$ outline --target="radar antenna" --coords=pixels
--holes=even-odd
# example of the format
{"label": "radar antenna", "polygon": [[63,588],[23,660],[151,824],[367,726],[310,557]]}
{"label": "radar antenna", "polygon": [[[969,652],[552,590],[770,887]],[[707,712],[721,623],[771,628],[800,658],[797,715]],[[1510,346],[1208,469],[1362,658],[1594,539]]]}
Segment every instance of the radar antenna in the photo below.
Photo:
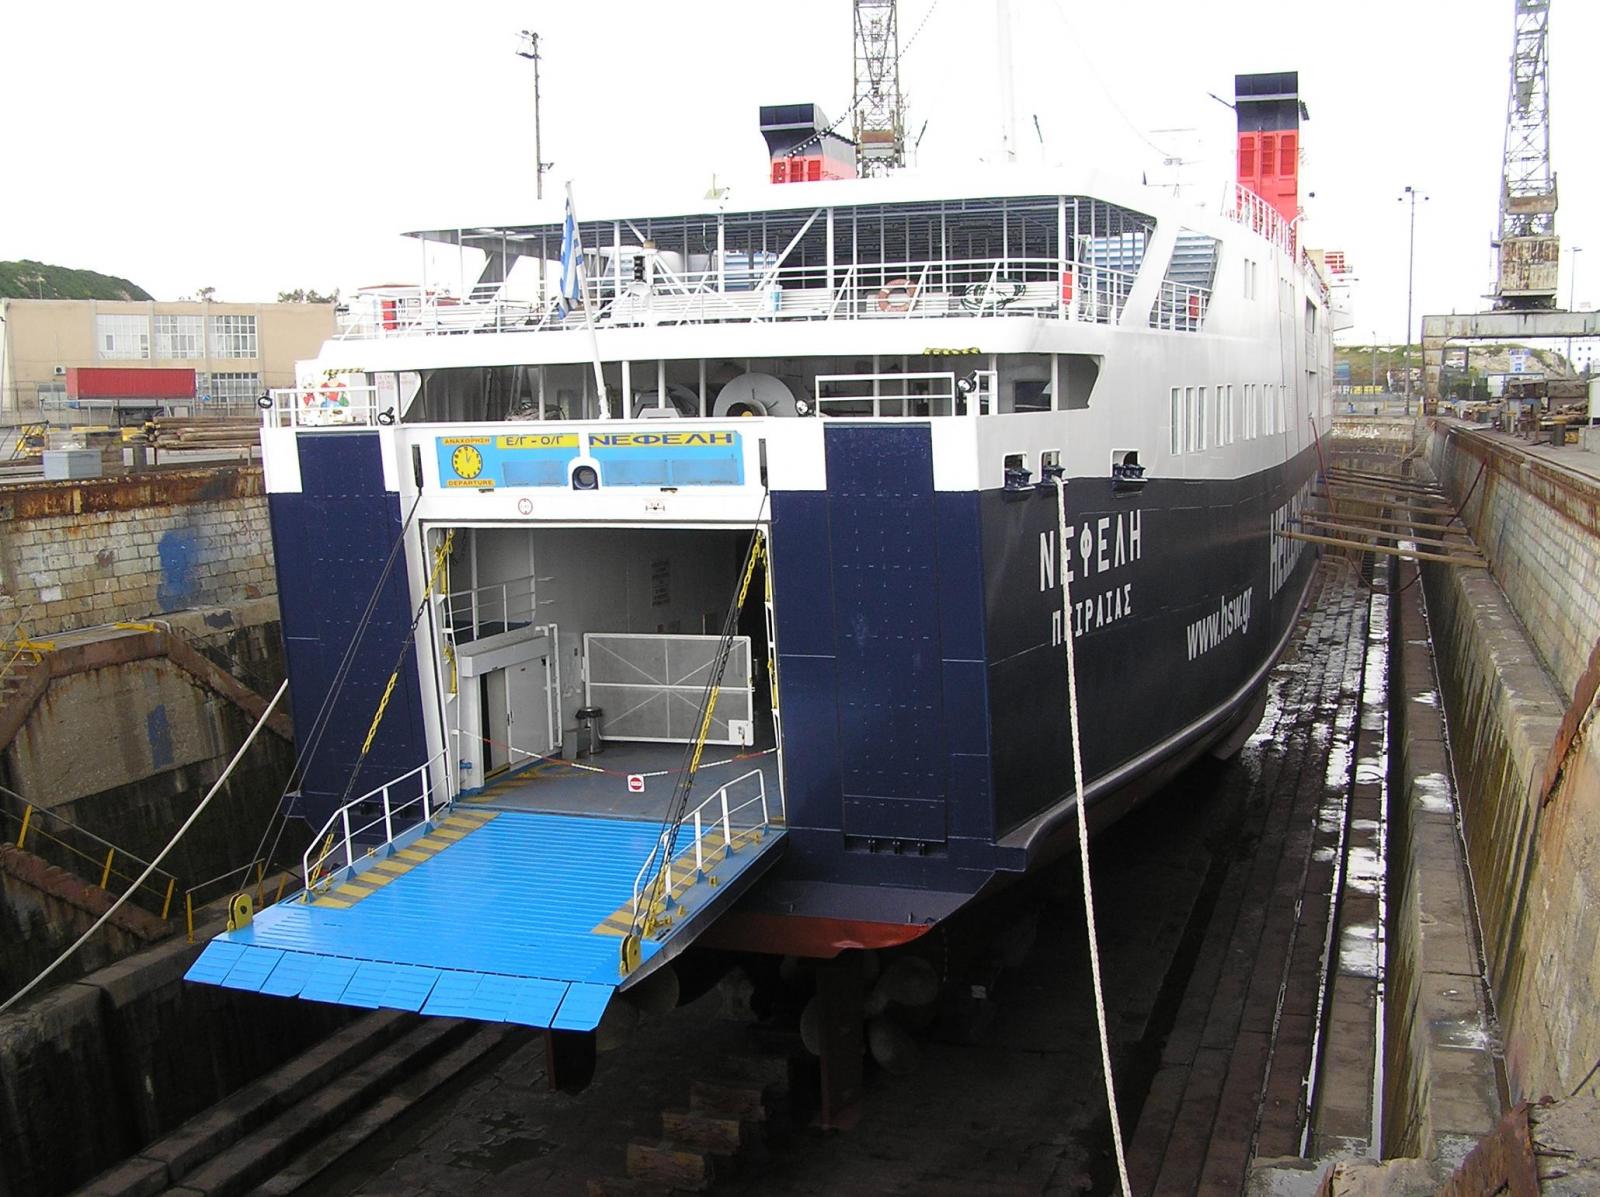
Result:
{"label": "radar antenna", "polygon": [[1558,190],[1550,162],[1548,67],[1549,0],[1514,0],[1514,35],[1497,240],[1498,268],[1493,299],[1496,310],[1528,310],[1553,309],[1556,303],[1559,241],[1554,229]]}
{"label": "radar antenna", "polygon": [[853,135],[856,146],[857,172],[862,177],[882,176],[906,164],[904,103],[899,79],[899,44],[896,0],[854,0],[854,60]]}

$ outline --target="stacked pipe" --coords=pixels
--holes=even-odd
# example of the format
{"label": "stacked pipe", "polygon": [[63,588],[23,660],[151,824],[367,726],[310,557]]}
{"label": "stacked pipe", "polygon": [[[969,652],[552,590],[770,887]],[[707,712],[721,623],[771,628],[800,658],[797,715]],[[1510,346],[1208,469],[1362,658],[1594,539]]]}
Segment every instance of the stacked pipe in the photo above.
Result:
{"label": "stacked pipe", "polygon": [[240,449],[252,448],[260,442],[260,420],[250,416],[235,417],[157,417],[146,424],[145,435],[151,445],[161,450]]}

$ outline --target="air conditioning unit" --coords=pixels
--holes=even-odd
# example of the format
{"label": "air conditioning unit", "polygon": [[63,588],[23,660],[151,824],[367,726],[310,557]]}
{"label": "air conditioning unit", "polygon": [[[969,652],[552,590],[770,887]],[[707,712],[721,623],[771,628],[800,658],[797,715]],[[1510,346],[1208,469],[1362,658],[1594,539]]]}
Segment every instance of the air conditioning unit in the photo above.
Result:
{"label": "air conditioning unit", "polygon": [[53,368],[53,375],[57,377],[64,377],[67,373],[67,368],[59,365]]}

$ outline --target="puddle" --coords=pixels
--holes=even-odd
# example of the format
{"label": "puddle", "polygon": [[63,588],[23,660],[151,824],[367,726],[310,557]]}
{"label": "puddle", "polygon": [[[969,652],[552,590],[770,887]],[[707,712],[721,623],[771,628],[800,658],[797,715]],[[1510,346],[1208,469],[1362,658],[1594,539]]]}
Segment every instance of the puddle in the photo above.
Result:
{"label": "puddle", "polygon": [[1428,813],[1451,814],[1454,809],[1449,779],[1443,774],[1435,772],[1420,774],[1412,779],[1412,789],[1414,804],[1421,810]]}
{"label": "puddle", "polygon": [[545,1156],[556,1150],[559,1144],[538,1137],[517,1132],[522,1129],[520,1120],[510,1115],[485,1117],[482,1133],[477,1137],[473,1149],[451,1152],[452,1163],[496,1175],[510,1168]]}

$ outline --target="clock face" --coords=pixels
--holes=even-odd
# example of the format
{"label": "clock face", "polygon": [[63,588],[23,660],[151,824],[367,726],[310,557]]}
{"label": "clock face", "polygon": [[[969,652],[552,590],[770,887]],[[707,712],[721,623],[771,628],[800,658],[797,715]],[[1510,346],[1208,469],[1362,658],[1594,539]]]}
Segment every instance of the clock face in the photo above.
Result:
{"label": "clock face", "polygon": [[482,456],[478,449],[470,445],[461,445],[454,450],[451,457],[451,464],[455,474],[464,479],[474,479],[480,474],[483,464]]}

